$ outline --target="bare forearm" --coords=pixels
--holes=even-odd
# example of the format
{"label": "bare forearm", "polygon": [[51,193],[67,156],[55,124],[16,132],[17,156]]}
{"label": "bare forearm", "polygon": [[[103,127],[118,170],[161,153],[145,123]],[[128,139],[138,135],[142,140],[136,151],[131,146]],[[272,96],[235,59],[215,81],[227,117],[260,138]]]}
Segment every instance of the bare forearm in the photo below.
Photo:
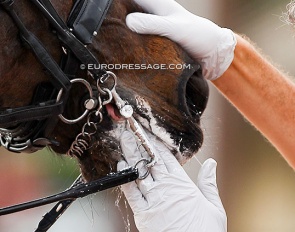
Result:
{"label": "bare forearm", "polygon": [[292,167],[295,169],[295,85],[277,69],[268,62],[245,40],[237,35],[238,42],[235,51],[235,57],[229,69],[219,78],[213,82],[214,84],[225,96],[280,152]]}

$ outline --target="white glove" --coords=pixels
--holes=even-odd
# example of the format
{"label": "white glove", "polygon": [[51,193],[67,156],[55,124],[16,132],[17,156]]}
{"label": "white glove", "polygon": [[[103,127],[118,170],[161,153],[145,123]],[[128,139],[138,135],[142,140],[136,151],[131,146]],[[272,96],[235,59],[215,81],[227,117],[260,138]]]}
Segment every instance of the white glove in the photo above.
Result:
{"label": "white glove", "polygon": [[[143,180],[139,180],[122,185],[121,188],[125,195],[133,211],[136,225],[140,232],[160,232],[164,231],[171,232],[175,231],[194,232],[225,232],[227,229],[227,221],[226,214],[219,196],[216,181],[216,161],[212,159],[208,159],[201,168],[198,177],[198,188],[191,180],[176,159],[164,145],[153,138],[151,142],[158,156],[158,162],[150,169],[150,173],[147,178]],[[131,132],[125,131],[121,136],[121,147],[128,164],[124,161],[118,162],[118,171],[133,165],[139,160],[147,155],[139,151],[135,138]]]}
{"label": "white glove", "polygon": [[194,59],[200,63],[203,69],[203,76],[209,80],[213,80],[221,76],[228,68],[232,62],[234,55],[234,51],[236,43],[236,39],[232,31],[228,29],[220,27],[207,19],[194,15],[173,0],[133,0],[138,4],[147,12],[152,14],[138,13],[132,13],[127,16],[126,21],[128,27],[132,30],[138,33],[159,35],[167,37],[182,46],[192,57]]}

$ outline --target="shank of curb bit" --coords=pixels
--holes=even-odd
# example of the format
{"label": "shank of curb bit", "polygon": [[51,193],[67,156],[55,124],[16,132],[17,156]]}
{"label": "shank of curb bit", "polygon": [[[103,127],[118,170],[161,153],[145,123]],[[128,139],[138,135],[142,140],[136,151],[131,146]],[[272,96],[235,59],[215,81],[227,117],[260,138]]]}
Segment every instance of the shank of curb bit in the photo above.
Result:
{"label": "shank of curb bit", "polygon": [[[154,166],[158,159],[150,142],[145,133],[133,116],[134,111],[133,110],[132,106],[122,99],[116,91],[117,78],[115,74],[111,72],[108,72],[109,77],[112,77],[114,82],[113,86],[111,90],[107,89],[101,89],[98,91],[103,92],[108,92],[111,94],[112,98],[116,105],[120,113],[126,120],[129,125],[130,128],[133,132],[138,138],[142,144],[147,153],[151,158],[152,159],[148,160],[144,158],[139,160],[135,165],[135,168],[139,163],[143,162],[147,168],[152,168],[150,167]],[[144,175],[139,177],[139,179],[143,179],[146,178],[149,173],[149,171],[147,171]]]}
{"label": "shank of curb bit", "polygon": [[141,127],[132,115],[133,115],[133,110],[132,106],[123,101],[115,90],[114,88],[112,91],[112,95],[117,107],[118,107],[120,113],[127,121],[131,129],[141,142],[143,147],[151,158],[151,159],[146,165],[148,168],[153,166],[157,161],[157,157],[149,140]]}

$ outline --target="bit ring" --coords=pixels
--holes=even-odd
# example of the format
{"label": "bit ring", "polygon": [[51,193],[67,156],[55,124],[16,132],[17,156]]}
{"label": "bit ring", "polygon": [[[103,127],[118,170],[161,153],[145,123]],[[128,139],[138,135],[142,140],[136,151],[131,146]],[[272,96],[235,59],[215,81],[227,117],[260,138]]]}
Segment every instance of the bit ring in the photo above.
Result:
{"label": "bit ring", "polygon": [[138,179],[141,180],[145,179],[148,175],[149,175],[150,171],[149,169],[157,162],[154,162],[154,159],[150,160],[146,159],[147,158],[143,158],[141,159],[135,163],[134,167],[138,169],[139,164],[142,163],[143,163],[143,164],[147,170],[143,175],[140,175],[140,173]]}

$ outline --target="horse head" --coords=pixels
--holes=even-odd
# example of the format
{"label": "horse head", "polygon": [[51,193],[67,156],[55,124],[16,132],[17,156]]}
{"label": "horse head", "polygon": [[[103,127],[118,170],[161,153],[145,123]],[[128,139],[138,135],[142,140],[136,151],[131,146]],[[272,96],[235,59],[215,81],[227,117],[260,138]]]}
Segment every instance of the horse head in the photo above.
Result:
{"label": "horse head", "polygon": [[[122,99],[132,105],[135,119],[148,131],[166,144],[182,165],[195,154],[201,146],[203,141],[203,135],[200,125],[200,118],[205,109],[208,97],[208,85],[202,77],[200,68],[178,45],[163,37],[136,34],[127,27],[125,21],[127,13],[142,11],[132,0],[114,0],[100,29],[92,44],[88,48],[105,68],[111,68],[118,78],[116,90]],[[0,99],[1,108],[21,106],[30,104],[34,90],[39,82],[48,81],[48,77],[41,66],[29,50],[25,48],[24,44],[18,37],[18,32],[8,16],[1,12],[3,22],[0,26],[1,44],[0,74],[1,78],[0,87],[2,91]],[[78,159],[84,178],[89,181],[116,170],[116,162],[122,158],[119,142],[120,133],[125,126],[125,122],[120,116],[112,101],[102,108],[103,120],[97,126],[93,144],[81,155],[75,155]],[[21,2],[18,7],[24,15],[25,22],[45,45],[56,60],[60,59],[62,52],[58,45],[58,41],[52,33],[47,21],[43,19],[36,9],[29,4]],[[50,136],[60,143],[49,145],[57,153],[66,154],[76,137],[81,131],[86,119],[74,124],[69,124],[59,121]],[[87,95],[87,87],[74,83],[63,115],[68,118],[77,118],[84,109],[85,95]],[[52,2],[61,16],[66,19],[72,6],[72,0],[65,3],[53,0]],[[78,74],[93,85],[97,85],[81,67]],[[99,68],[93,66],[89,68]]]}

